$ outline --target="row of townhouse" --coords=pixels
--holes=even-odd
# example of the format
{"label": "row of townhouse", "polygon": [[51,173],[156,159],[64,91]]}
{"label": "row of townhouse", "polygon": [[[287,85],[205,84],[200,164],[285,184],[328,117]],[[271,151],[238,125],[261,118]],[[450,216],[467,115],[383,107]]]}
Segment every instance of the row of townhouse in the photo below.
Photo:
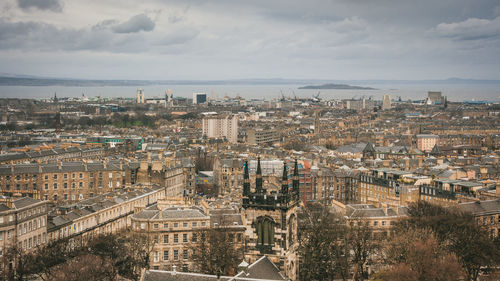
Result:
{"label": "row of townhouse", "polygon": [[83,162],[61,162],[57,164],[32,164],[0,165],[0,195],[16,197],[30,197],[43,200],[49,200],[55,203],[80,200],[91,198],[97,195],[112,191],[135,183],[135,172],[138,166],[136,163],[132,163],[121,161],[104,161],[100,162],[91,162],[87,163]]}
{"label": "row of townhouse", "polygon": [[38,162],[40,163],[54,161],[74,161],[84,159],[97,159],[116,153],[116,149],[110,149],[97,147],[85,147],[81,148],[77,147],[68,147],[64,148],[45,149],[38,151],[34,151],[10,153],[0,155],[0,163],[7,164],[20,164],[26,162]]}
{"label": "row of townhouse", "polygon": [[134,186],[134,189],[124,190],[118,190],[97,196],[93,198],[81,201],[73,205],[57,208],[56,213],[49,216],[47,230],[49,240],[55,240],[63,238],[84,237],[103,234],[115,233],[125,229],[132,224],[130,218],[136,208],[142,208],[153,205],[160,199],[164,198],[166,193],[165,188],[157,185],[147,186]]}

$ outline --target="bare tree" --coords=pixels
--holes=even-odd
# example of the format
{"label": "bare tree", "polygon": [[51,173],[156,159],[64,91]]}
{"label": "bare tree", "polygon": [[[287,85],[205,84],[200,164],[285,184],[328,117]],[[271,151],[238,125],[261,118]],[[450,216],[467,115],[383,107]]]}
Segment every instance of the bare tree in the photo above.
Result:
{"label": "bare tree", "polygon": [[323,280],[338,279],[347,280],[349,276],[349,251],[348,244],[347,227],[344,219],[337,214],[332,213],[326,208],[318,204],[306,208],[299,218],[299,250],[301,257],[301,262],[299,266],[299,272],[300,280]]}
{"label": "bare tree", "polygon": [[387,243],[385,251],[386,255],[386,262],[389,266],[387,269],[377,273],[375,279],[379,280],[404,281],[402,280],[429,281],[436,280],[447,281],[460,280],[465,276],[457,257],[453,253],[449,253],[444,246],[439,244],[432,231],[424,229],[418,230],[408,230],[404,232],[400,232],[396,237]]}
{"label": "bare tree", "polygon": [[347,233],[350,252],[351,254],[350,259],[351,265],[353,268],[353,279],[357,281],[358,280],[363,280],[368,277],[367,267],[367,263],[370,262],[371,258],[374,254],[379,248],[379,244],[377,240],[372,239],[372,235],[373,231],[366,223],[361,220],[353,221]]}
{"label": "bare tree", "polygon": [[500,248],[499,243],[495,243],[489,236],[486,230],[479,225],[471,214],[460,212],[456,210],[436,205],[423,201],[420,201],[409,206],[409,217],[398,224],[398,228],[403,230],[408,229],[430,229],[440,245],[445,245],[448,252],[456,255],[466,274],[468,280],[477,280],[482,270],[490,271],[494,269],[498,266],[500,259]]}
{"label": "bare tree", "polygon": [[220,227],[201,230],[193,234],[195,241],[191,244],[192,259],[200,272],[217,275],[227,275],[233,273],[239,263],[243,259],[242,250],[238,245],[234,238],[235,232],[229,227],[220,226]]}

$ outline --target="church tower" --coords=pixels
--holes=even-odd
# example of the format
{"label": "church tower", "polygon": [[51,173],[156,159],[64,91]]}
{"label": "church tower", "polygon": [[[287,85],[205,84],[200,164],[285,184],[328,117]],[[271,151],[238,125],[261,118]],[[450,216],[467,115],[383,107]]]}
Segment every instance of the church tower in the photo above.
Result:
{"label": "church tower", "polygon": [[291,190],[289,187],[288,174],[286,162],[283,165],[282,184],[279,192],[273,191],[269,193],[262,187],[262,172],[260,162],[260,158],[258,158],[256,174],[255,190],[252,192],[250,189],[248,166],[248,162],[245,163],[244,173],[242,214],[244,223],[246,228],[245,232],[246,244],[245,258],[247,262],[251,263],[257,260],[263,255],[265,255],[272,260],[274,264],[292,280],[297,280],[298,276],[298,256],[297,251],[298,247],[297,228],[297,207],[299,203],[298,172],[297,162],[295,159],[294,177]]}

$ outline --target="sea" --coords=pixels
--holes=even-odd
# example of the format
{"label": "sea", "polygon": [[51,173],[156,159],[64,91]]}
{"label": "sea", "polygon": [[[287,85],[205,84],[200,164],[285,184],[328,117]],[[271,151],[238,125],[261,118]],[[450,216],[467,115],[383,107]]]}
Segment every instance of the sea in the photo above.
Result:
{"label": "sea", "polygon": [[200,92],[206,93],[208,97],[213,98],[233,97],[240,96],[246,99],[263,99],[270,100],[285,97],[310,98],[319,94],[319,98],[327,100],[371,98],[377,100],[381,100],[384,94],[389,94],[393,100],[422,100],[426,98],[428,91],[439,91],[451,101],[459,102],[466,101],[479,101],[500,102],[500,84],[484,83],[463,84],[387,83],[377,83],[375,84],[356,84],[356,86],[371,87],[376,90],[343,90],[323,89],[319,90],[298,88],[306,85],[284,84],[254,84],[244,85],[240,84],[206,85],[201,84],[189,85],[184,84],[133,86],[6,86],[0,86],[0,98],[26,98],[41,99],[52,98],[56,92],[58,98],[69,97],[80,97],[84,95],[90,98],[99,96],[104,98],[135,98],[138,88],[143,89],[147,98],[158,97],[164,97],[166,91],[170,90],[174,97],[192,98],[192,94]]}

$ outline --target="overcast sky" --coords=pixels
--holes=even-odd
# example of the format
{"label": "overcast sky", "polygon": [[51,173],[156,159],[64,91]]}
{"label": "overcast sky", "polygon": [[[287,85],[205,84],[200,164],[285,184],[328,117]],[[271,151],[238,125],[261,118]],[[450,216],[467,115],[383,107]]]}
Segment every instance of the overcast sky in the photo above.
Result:
{"label": "overcast sky", "polygon": [[285,0],[281,1],[263,0],[216,0],[210,1],[196,0],[0,0],[0,73],[6,73],[58,77],[102,79],[224,79],[247,78],[364,79],[441,79],[451,77],[490,79],[500,79],[500,0]]}

